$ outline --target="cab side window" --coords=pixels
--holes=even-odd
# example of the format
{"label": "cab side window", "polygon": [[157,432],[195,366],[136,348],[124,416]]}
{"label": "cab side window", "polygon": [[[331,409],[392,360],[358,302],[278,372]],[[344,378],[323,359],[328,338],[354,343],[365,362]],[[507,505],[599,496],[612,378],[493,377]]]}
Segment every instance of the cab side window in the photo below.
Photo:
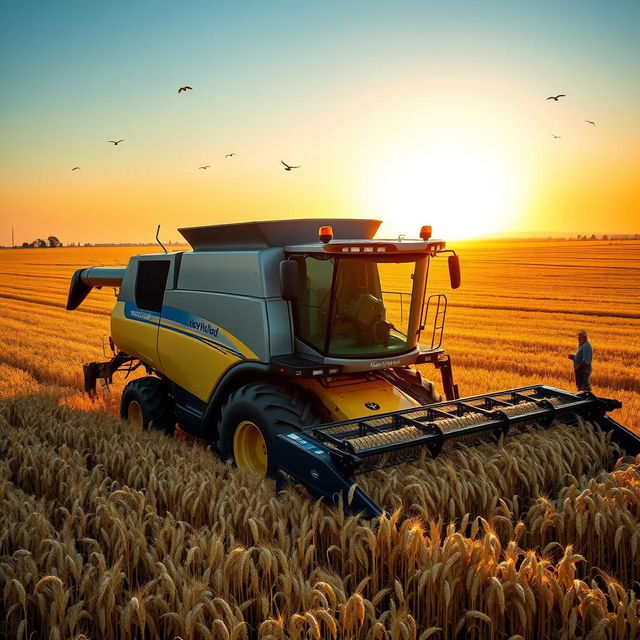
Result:
{"label": "cab side window", "polygon": [[298,335],[302,340],[320,351],[324,351],[334,266],[334,259],[320,259],[310,256],[297,258],[299,266],[299,281],[300,289],[296,309],[296,330]]}
{"label": "cab side window", "polygon": [[138,265],[135,287],[135,297],[136,305],[142,309],[159,313],[162,311],[163,300],[170,264],[169,260],[141,260]]}

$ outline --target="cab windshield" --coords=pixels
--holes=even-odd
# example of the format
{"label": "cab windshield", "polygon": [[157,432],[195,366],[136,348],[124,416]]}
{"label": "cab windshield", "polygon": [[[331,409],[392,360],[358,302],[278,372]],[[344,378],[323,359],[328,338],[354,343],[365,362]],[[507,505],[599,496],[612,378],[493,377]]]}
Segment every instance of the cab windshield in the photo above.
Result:
{"label": "cab windshield", "polygon": [[367,257],[303,256],[294,257],[299,266],[299,289],[296,307],[296,333],[299,338],[322,353],[333,357],[382,357],[401,353],[414,349],[418,338],[428,259],[426,255],[404,257],[376,256]]}

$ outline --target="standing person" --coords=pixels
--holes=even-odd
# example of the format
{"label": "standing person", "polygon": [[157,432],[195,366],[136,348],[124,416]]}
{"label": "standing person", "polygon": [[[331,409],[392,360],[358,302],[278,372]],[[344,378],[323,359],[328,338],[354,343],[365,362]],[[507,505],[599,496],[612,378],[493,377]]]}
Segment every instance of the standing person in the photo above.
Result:
{"label": "standing person", "polygon": [[577,331],[578,347],[575,354],[569,354],[568,358],[573,361],[576,383],[578,391],[591,391],[590,379],[592,368],[592,348],[590,343],[587,338],[587,332],[583,330]]}

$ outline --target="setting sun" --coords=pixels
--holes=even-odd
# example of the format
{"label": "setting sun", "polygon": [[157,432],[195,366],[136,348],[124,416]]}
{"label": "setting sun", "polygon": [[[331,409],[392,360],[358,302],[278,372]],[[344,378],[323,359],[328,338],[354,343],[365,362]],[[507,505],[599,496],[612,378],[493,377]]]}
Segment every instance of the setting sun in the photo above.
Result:
{"label": "setting sun", "polygon": [[391,168],[385,168],[375,180],[376,187],[371,194],[382,218],[386,223],[384,231],[392,235],[417,232],[421,224],[432,224],[436,236],[448,239],[459,239],[499,233],[516,226],[523,199],[523,186],[516,165],[494,150],[471,146],[462,142],[452,144],[443,141],[427,145],[422,150],[403,155],[394,161]]}

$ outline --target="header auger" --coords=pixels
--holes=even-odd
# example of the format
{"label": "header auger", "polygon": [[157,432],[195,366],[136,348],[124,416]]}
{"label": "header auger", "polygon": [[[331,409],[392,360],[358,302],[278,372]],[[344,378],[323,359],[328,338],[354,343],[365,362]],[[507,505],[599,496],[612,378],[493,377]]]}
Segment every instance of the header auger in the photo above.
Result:
{"label": "header auger", "polygon": [[[97,380],[107,385],[116,372],[143,366],[149,375],[128,382],[121,399],[121,416],[135,427],[172,433],[176,425],[189,434],[212,442],[223,457],[232,459],[240,467],[264,475],[293,477],[315,495],[334,501],[341,495],[351,510],[377,516],[382,511],[360,488],[354,487],[356,474],[420,457],[426,451],[433,457],[457,442],[472,442],[513,435],[529,424],[548,425],[557,417],[585,416],[612,433],[612,439],[629,454],[640,453],[640,438],[605,415],[620,404],[585,393],[576,394],[540,385],[460,399],[449,356],[442,346],[447,307],[445,294],[426,294],[430,261],[447,256],[452,288],[460,286],[459,258],[442,241],[431,238],[431,227],[423,226],[418,239],[374,240],[379,220],[334,219],[270,221],[179,229],[193,251],[132,256],[126,268],[96,267],[77,271],[72,278],[67,307],[75,310],[95,286],[120,287],[111,319],[112,360],[84,364],[85,390],[95,394]],[[431,364],[439,371],[445,398],[412,365]]]}

